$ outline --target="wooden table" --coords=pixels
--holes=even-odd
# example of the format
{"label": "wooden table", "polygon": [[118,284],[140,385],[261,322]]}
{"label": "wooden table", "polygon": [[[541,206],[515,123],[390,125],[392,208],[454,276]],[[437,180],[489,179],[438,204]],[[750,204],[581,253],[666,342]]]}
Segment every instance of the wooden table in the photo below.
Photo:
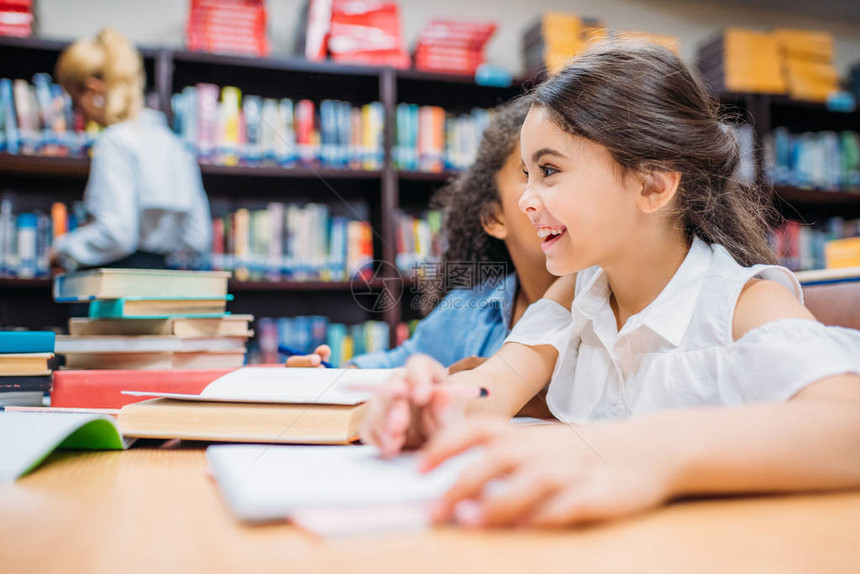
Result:
{"label": "wooden table", "polygon": [[0,484],[0,572],[7,574],[46,572],[207,572],[290,572],[377,573],[470,572],[564,573],[775,572],[860,572],[860,493],[712,500],[681,503],[635,518],[606,525],[562,531],[506,531],[472,532],[454,528],[327,541],[318,540],[287,524],[250,527],[236,523],[219,497],[216,486],[207,476],[203,449],[184,446],[177,448],[134,448],[126,452],[56,453],[42,468],[13,484]]}

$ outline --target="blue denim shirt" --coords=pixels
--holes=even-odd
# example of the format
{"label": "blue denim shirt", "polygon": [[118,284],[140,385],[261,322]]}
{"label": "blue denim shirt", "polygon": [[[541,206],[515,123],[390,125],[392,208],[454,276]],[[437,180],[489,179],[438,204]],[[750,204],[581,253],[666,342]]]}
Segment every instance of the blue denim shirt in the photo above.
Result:
{"label": "blue denim shirt", "polygon": [[412,337],[394,349],[355,357],[349,362],[361,368],[393,368],[403,366],[410,355],[422,353],[430,356],[447,366],[469,356],[489,357],[499,349],[510,331],[510,325],[517,285],[516,273],[512,273],[494,288],[481,285],[469,290],[464,289],[451,291],[424,319],[419,322]]}

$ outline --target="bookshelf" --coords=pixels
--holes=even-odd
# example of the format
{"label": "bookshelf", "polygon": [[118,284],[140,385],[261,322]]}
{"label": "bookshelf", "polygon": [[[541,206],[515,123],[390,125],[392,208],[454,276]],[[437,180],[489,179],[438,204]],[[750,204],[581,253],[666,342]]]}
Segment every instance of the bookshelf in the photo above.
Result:
{"label": "bookshelf", "polygon": [[[236,296],[229,309],[235,313],[252,313],[259,317],[323,314],[338,322],[353,323],[370,319],[383,320],[391,327],[392,337],[408,306],[406,299],[411,282],[393,272],[396,255],[396,218],[398,210],[426,208],[431,192],[454,176],[454,172],[432,173],[396,171],[391,162],[392,134],[397,103],[402,102],[442,106],[457,113],[475,107],[491,107],[519,93],[519,89],[477,86],[469,78],[381,68],[309,62],[299,58],[255,58],[156,48],[141,48],[147,77],[147,103],[172,119],[171,96],[186,87],[204,83],[237,86],[243,93],[275,98],[308,99],[317,102],[329,98],[360,104],[377,100],[383,104],[386,129],[383,134],[384,161],[380,170],[337,169],[328,167],[232,166],[201,163],[201,171],[214,216],[241,207],[260,208],[270,201],[302,203],[317,202],[348,208],[342,204],[364,203],[374,232],[374,258],[386,263],[366,288],[379,293],[388,290],[402,291],[403,301],[378,311],[367,311],[354,300],[351,282],[230,280],[230,292]],[[51,202],[80,200],[89,170],[89,159],[82,157],[42,157],[0,153],[0,192],[11,193],[29,209],[49,206]],[[50,302],[51,279],[0,278],[0,324],[33,328],[64,325],[69,308]],[[30,79],[36,72],[51,72],[67,42],[32,39],[0,38],[0,77]]]}
{"label": "bookshelf", "polygon": [[[378,291],[394,288],[403,290],[400,303],[377,312],[368,312],[354,301],[349,282],[231,281],[229,290],[236,295],[230,311],[265,316],[324,314],[339,322],[357,322],[369,319],[384,320],[393,329],[402,320],[417,318],[417,311],[411,309],[409,291],[413,283],[407,277],[391,282],[396,255],[396,213],[424,210],[433,191],[455,176],[456,172],[427,173],[394,169],[392,153],[397,104],[439,105],[454,113],[467,112],[474,107],[490,108],[530,88],[533,82],[523,82],[509,88],[479,86],[466,77],[384,68],[308,62],[298,58],[255,58],[143,47],[149,104],[171,116],[171,96],[186,87],[203,82],[239,87],[243,92],[268,97],[319,100],[333,98],[357,104],[381,101],[385,119],[383,138],[384,160],[380,170],[366,170],[307,167],[200,165],[214,215],[245,206],[262,206],[269,201],[325,203],[335,205],[352,202],[365,203],[374,233],[374,258],[389,264],[368,287]],[[89,168],[89,159],[0,154],[0,191],[26,196],[26,204],[48,206],[51,201],[80,199]],[[754,127],[760,161],[763,136],[781,125],[793,131],[860,129],[860,113],[831,112],[822,105],[790,101],[784,97],[753,94],[721,94],[719,100],[733,108]],[[49,301],[50,279],[0,279],[0,324],[30,327],[63,326],[68,310]],[[777,185],[772,191],[783,213],[799,213],[807,221],[834,215],[860,218],[860,193],[834,192]],[[68,43],[35,39],[0,38],[0,77],[29,78],[36,72],[51,72],[58,56]]]}

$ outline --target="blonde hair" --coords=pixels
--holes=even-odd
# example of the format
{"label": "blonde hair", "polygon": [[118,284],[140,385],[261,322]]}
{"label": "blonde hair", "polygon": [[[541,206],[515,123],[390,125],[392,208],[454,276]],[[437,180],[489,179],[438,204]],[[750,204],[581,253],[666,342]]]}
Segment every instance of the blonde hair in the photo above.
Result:
{"label": "blonde hair", "polygon": [[105,86],[105,121],[107,125],[135,118],[143,106],[145,77],[142,59],[138,51],[127,39],[114,29],[104,28],[93,38],[80,39],[63,51],[56,65],[55,74],[57,80],[69,94],[83,89],[88,78],[97,78],[103,81]]}

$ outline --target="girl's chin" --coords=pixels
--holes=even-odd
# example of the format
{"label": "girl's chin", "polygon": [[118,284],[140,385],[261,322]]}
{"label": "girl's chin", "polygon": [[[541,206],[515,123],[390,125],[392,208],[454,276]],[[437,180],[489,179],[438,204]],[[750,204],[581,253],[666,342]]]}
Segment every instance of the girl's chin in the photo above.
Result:
{"label": "girl's chin", "polygon": [[558,260],[556,258],[548,257],[546,261],[546,267],[549,273],[556,276],[561,276],[570,274],[579,270],[572,263]]}

